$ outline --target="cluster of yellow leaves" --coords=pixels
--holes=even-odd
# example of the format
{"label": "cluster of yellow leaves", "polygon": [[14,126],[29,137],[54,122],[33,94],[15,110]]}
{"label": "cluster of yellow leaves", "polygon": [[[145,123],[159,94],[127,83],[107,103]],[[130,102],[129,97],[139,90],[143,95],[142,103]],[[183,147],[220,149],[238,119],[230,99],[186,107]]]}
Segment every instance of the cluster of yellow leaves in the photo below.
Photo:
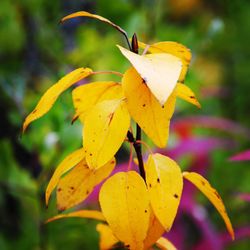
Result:
{"label": "cluster of yellow leaves", "polygon": [[[46,192],[46,202],[47,206],[53,190],[57,187],[57,206],[61,211],[72,207],[85,200],[97,184],[105,180],[115,168],[115,160],[114,156],[126,138],[130,125],[130,116],[158,147],[166,147],[168,137],[170,120],[173,114],[177,96],[200,108],[200,105],[191,89],[183,84],[191,58],[191,52],[184,46],[174,42],[162,42],[149,45],[139,42],[139,47],[145,49],[144,55],[139,55],[119,46],[121,53],[129,60],[133,67],[129,68],[124,74],[120,82],[106,81],[94,82],[76,87],[72,93],[75,110],[74,120],[79,118],[83,125],[83,147],[77,150],[65,158],[56,169],[48,185]],[[231,235],[233,237],[233,230],[224,206],[218,194],[203,177],[196,173],[182,173],[176,162],[161,154],[150,154],[145,165],[146,177],[145,181],[136,171],[120,172],[107,179],[100,191],[99,200],[102,212],[83,210],[67,214],[62,214],[54,217],[47,221],[50,221],[66,217],[75,217],[92,218],[106,222],[108,224],[98,224],[97,229],[101,233],[100,249],[109,249],[120,244],[130,249],[149,249],[154,243],[161,249],[176,249],[166,238],[161,238],[163,233],[170,230],[177,212],[183,189],[183,177],[191,182],[206,195],[222,216]],[[44,115],[49,111],[60,94],[80,80],[93,74],[92,70],[88,68],[81,68],[75,70],[64,77],[51,87],[43,96],[35,108],[25,120],[23,126],[23,132],[30,123]],[[125,35],[125,31],[105,18],[82,11],[66,16],[62,21],[75,17],[84,16],[98,19],[113,26]]]}

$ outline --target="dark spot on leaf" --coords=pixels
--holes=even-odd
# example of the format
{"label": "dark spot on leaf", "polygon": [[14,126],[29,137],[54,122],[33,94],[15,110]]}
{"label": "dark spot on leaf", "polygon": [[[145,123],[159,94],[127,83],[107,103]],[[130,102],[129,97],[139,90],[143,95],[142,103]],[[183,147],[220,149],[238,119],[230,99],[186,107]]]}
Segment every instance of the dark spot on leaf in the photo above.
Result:
{"label": "dark spot on leaf", "polygon": [[60,188],[58,188],[57,191],[60,192],[63,190]]}
{"label": "dark spot on leaf", "polygon": [[69,188],[72,190],[76,189],[72,186]]}
{"label": "dark spot on leaf", "polygon": [[128,189],[129,189],[129,186],[125,187]]}
{"label": "dark spot on leaf", "polygon": [[201,181],[201,183],[204,187],[205,186],[205,182],[203,181]]}
{"label": "dark spot on leaf", "polygon": [[188,96],[192,99],[195,99],[195,97],[193,96]]}
{"label": "dark spot on leaf", "polygon": [[89,194],[89,190],[87,190],[86,193],[87,196]]}
{"label": "dark spot on leaf", "polygon": [[146,210],[143,212],[147,213],[149,211]]}
{"label": "dark spot on leaf", "polygon": [[152,186],[150,183],[149,185],[150,189]]}
{"label": "dark spot on leaf", "polygon": [[32,114],[36,113],[38,111],[36,109],[32,111]]}
{"label": "dark spot on leaf", "polygon": [[160,179],[158,178],[157,177],[157,182],[160,183]]}
{"label": "dark spot on leaf", "polygon": [[94,154],[90,153],[88,154],[91,156]]}
{"label": "dark spot on leaf", "polygon": [[80,102],[82,100],[80,98],[76,98],[75,100],[76,102]]}
{"label": "dark spot on leaf", "polygon": [[180,197],[176,194],[174,194],[174,198],[178,199],[176,198]]}
{"label": "dark spot on leaf", "polygon": [[116,162],[113,160],[112,159],[111,164],[114,164]]}
{"label": "dark spot on leaf", "polygon": [[221,198],[217,191],[214,191],[214,193],[217,197],[218,199],[222,199]]}
{"label": "dark spot on leaf", "polygon": [[115,113],[111,113],[109,116],[109,122],[108,124],[109,126],[112,121],[114,114]]}
{"label": "dark spot on leaf", "polygon": [[147,105],[145,104],[141,105],[144,107]]}
{"label": "dark spot on leaf", "polygon": [[163,110],[165,106],[163,104],[162,106]]}
{"label": "dark spot on leaf", "polygon": [[147,82],[147,78],[142,78],[142,83],[146,84]]}

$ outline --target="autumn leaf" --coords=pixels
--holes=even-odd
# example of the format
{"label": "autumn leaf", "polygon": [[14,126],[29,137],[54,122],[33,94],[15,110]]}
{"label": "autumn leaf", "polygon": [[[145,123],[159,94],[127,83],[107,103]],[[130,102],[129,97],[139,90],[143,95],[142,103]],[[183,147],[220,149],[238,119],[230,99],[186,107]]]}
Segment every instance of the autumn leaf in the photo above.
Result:
{"label": "autumn leaf", "polygon": [[177,83],[176,87],[174,91],[174,92],[176,95],[178,97],[198,107],[199,108],[201,108],[201,106],[199,102],[196,98],[195,95],[191,89],[186,85],[182,83]]}
{"label": "autumn leaf", "polygon": [[106,163],[113,157],[120,147],[126,137],[127,131],[129,127],[130,123],[130,117],[124,100],[118,99],[110,100],[99,103],[91,109],[86,116],[85,121],[84,129],[83,130],[84,146],[86,154],[86,160],[90,168],[98,168],[102,166]]}
{"label": "autumn leaf", "polygon": [[46,114],[52,107],[55,102],[61,93],[67,89],[75,83],[88,76],[92,73],[92,70],[88,68],[79,68],[71,72],[58,81],[58,82],[48,89],[45,93],[41,98],[34,110],[27,116],[23,124],[23,132],[24,132],[30,123]]}
{"label": "autumn leaf", "polygon": [[173,92],[180,74],[182,67],[182,63],[180,59],[170,54],[165,53],[161,53],[145,55],[139,55],[128,50],[122,47],[117,45],[123,55],[129,60],[141,77],[152,93],[162,106],[167,100]]}
{"label": "autumn leaf", "polygon": [[66,157],[59,165],[56,169],[47,187],[45,197],[47,207],[48,205],[49,199],[53,190],[54,190],[58,183],[62,175],[68,171],[76,165],[82,160],[85,158],[85,153],[83,148],[82,148],[75,151]]}
{"label": "autumn leaf", "polygon": [[78,211],[73,212],[66,214],[60,214],[49,219],[45,222],[47,223],[60,219],[65,218],[69,218],[74,217],[79,218],[77,217],[81,218],[96,219],[96,220],[105,221],[105,219],[104,217],[100,211],[90,210],[80,210]]}
{"label": "autumn leaf", "polygon": [[150,212],[150,219],[147,234],[146,240],[145,238],[144,243],[144,249],[146,250],[150,248],[162,235],[165,231],[165,229],[164,228],[155,215],[151,207]]}
{"label": "autumn leaf", "polygon": [[57,189],[57,206],[60,211],[64,210],[76,205],[85,200],[92,191],[93,191],[94,187],[110,175],[115,166],[115,159],[113,159],[100,168],[96,170],[97,169],[90,169],[87,164],[85,159],[83,160],[68,173],[65,177],[61,178],[58,184]]}
{"label": "autumn leaf", "polygon": [[87,84],[85,84],[74,89],[72,93],[73,100],[74,106],[76,110],[76,114],[73,119],[74,120],[79,117],[82,123],[83,123],[88,110],[98,103],[103,101],[105,100],[118,99],[123,97],[123,93],[122,89],[121,84],[111,81],[100,81],[98,82],[94,82]]}
{"label": "autumn leaf", "polygon": [[173,243],[169,241],[169,240],[164,237],[161,237],[161,238],[157,240],[156,245],[159,249],[164,250],[177,250],[177,249],[173,244]]}
{"label": "autumn leaf", "polygon": [[99,246],[100,250],[108,250],[113,249],[113,247],[120,241],[114,236],[112,231],[108,225],[102,224],[101,223],[97,225],[96,228],[100,235],[100,237]]}
{"label": "autumn leaf", "polygon": [[227,214],[225,207],[221,198],[217,191],[214,189],[206,179],[197,173],[193,172],[183,172],[183,177],[189,181],[199,189],[210,201],[215,207],[223,219],[226,225],[228,231],[232,238],[233,240],[234,238],[234,230],[233,230],[231,222]]}
{"label": "autumn leaf", "polygon": [[149,198],[145,183],[141,176],[133,170],[128,172],[120,172],[109,178],[103,185],[100,192],[99,199],[102,211],[114,235],[121,241],[128,245],[131,250],[138,250],[143,249],[143,242],[146,237],[149,224],[150,213]]}
{"label": "autumn leaf", "polygon": [[166,156],[156,153],[158,154],[151,154],[149,155],[147,163],[145,164],[146,180],[149,192],[150,202],[153,209],[155,215],[159,221],[164,227],[166,231],[169,231],[172,225],[175,218],[180,201],[183,185],[183,181],[182,174],[180,168],[175,161]]}
{"label": "autumn leaf", "polygon": [[153,54],[158,53],[165,53],[173,55],[181,59],[182,63],[182,68],[178,81],[183,83],[185,79],[188,69],[189,65],[191,61],[192,55],[189,49],[183,45],[179,43],[170,41],[163,41],[165,42],[160,42],[152,44],[153,45],[148,45],[141,42],[138,42],[139,47],[148,50],[146,51]]}
{"label": "autumn leaf", "polygon": [[124,90],[125,97],[127,98],[127,107],[131,116],[139,125],[142,129],[148,136],[157,146],[162,148],[166,146],[169,133],[169,123],[174,111],[176,99],[174,95],[171,95],[165,104],[162,106],[156,99],[143,81],[143,80],[134,68],[130,68],[130,69],[126,71],[122,80],[122,86]]}

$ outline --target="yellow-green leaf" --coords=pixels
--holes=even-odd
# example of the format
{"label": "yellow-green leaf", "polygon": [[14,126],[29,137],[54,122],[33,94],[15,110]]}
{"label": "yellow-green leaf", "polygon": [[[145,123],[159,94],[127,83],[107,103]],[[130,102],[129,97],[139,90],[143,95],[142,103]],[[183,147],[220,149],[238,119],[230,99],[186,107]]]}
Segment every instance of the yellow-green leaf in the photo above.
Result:
{"label": "yellow-green leaf", "polygon": [[23,124],[23,132],[24,132],[30,123],[46,114],[52,107],[55,102],[61,93],[67,89],[75,83],[88,76],[92,73],[92,70],[88,68],[79,68],[71,72],[58,81],[58,82],[48,89],[45,93],[41,98],[34,110],[27,116]]}
{"label": "yellow-green leaf", "polygon": [[60,211],[64,210],[76,205],[85,200],[92,191],[93,191],[94,187],[110,175],[115,166],[115,159],[113,159],[100,168],[96,170],[97,169],[90,169],[87,164],[85,159],[83,160],[68,173],[65,177],[61,178],[58,184],[57,189],[57,206]]}
{"label": "yellow-green leaf", "polygon": [[105,219],[103,215],[100,211],[90,210],[80,210],[78,211],[73,212],[66,214],[60,214],[51,218],[46,221],[46,223],[63,218],[79,217],[82,218],[97,219],[95,220],[105,221]]}
{"label": "yellow-green leaf", "polygon": [[119,241],[113,234],[113,233],[109,226],[104,224],[98,224],[96,228],[97,231],[99,232],[100,236],[99,246],[100,250],[108,250],[113,249],[113,248]]}
{"label": "yellow-green leaf", "polygon": [[160,238],[165,231],[164,227],[161,224],[157,218],[154,214],[152,209],[151,207],[150,220],[147,235],[146,239],[144,241],[144,249],[147,250]]}
{"label": "yellow-green leaf", "polygon": [[102,166],[110,160],[115,154],[118,150],[122,144],[126,136],[130,123],[130,117],[124,100],[118,99],[110,100],[99,103],[91,109],[86,116],[84,128],[83,133],[84,146],[86,154],[86,160],[90,168],[98,168]]}
{"label": "yellow-green leaf", "polygon": [[97,19],[110,25],[119,31],[124,34],[126,34],[126,32],[120,27],[109,20],[101,16],[84,11],[78,11],[80,12],[76,12],[66,16],[62,19],[61,18],[61,22],[63,22],[69,19],[79,17],[87,17]]}
{"label": "yellow-green leaf", "polygon": [[226,209],[220,196],[218,193],[210,184],[206,179],[197,173],[193,172],[183,172],[183,177],[189,181],[197,187],[210,201],[215,207],[223,219],[227,228],[228,231],[232,238],[233,240],[234,238],[234,231],[230,220],[227,214]]}
{"label": "yellow-green leaf", "polygon": [[109,81],[105,81],[101,82],[94,82],[80,86],[74,89],[72,93],[73,101],[76,112],[74,119],[78,117],[80,118],[81,122],[84,122],[85,117],[88,110],[94,106],[96,104],[105,100],[116,99],[122,98],[123,97],[123,93],[121,85],[120,83]]}
{"label": "yellow-green leaf", "polygon": [[162,250],[177,250],[177,249],[173,244],[173,243],[169,241],[169,240],[164,237],[161,237],[161,238],[157,240],[156,245],[158,247]]}
{"label": "yellow-green leaf", "polygon": [[188,67],[190,63],[192,56],[191,52],[188,48],[183,45],[182,44],[170,41],[164,41],[166,42],[161,42],[155,43],[151,45],[148,45],[141,42],[138,42],[139,47],[142,48],[147,49],[147,51],[154,54],[155,53],[166,53],[171,54],[181,59],[183,66],[178,81],[180,82],[184,82],[185,77],[188,70]]}
{"label": "yellow-green leaf", "polygon": [[157,153],[155,154],[151,154],[149,155],[147,163],[145,164],[146,180],[149,192],[151,206],[152,206],[155,215],[159,221],[164,227],[166,231],[169,231],[172,225],[176,215],[180,201],[181,196],[183,187],[183,180],[181,171],[177,163],[168,157]]}
{"label": "yellow-green leaf", "polygon": [[148,136],[157,146],[162,148],[166,146],[169,132],[169,123],[174,111],[176,98],[172,94],[164,105],[160,105],[140,76],[134,68],[130,68],[130,69],[126,71],[122,80],[122,86],[124,90],[125,97],[127,98],[127,106],[130,114],[135,121],[139,124],[142,129]]}
{"label": "yellow-green leaf", "polygon": [[144,82],[161,105],[165,103],[174,90],[182,68],[182,63],[180,59],[170,54],[165,53],[161,53],[145,55],[139,55],[128,50],[120,46],[118,46],[121,52],[131,63],[144,81]]}
{"label": "yellow-green leaf", "polygon": [[84,149],[82,148],[75,151],[66,157],[59,165],[56,169],[47,187],[45,196],[46,204],[48,207],[48,202],[52,192],[57,185],[59,181],[61,176],[72,168],[76,165],[82,160],[84,159],[85,155]]}
{"label": "yellow-green leaf", "polygon": [[103,185],[100,192],[99,199],[103,214],[115,236],[126,245],[129,245],[129,249],[134,250],[139,250],[143,249],[143,242],[146,237],[149,224],[150,213],[149,198],[145,183],[139,174],[134,171],[127,172],[120,172],[109,178]]}
{"label": "yellow-green leaf", "polygon": [[199,102],[196,98],[194,93],[193,92],[189,87],[182,83],[177,83],[175,91],[174,91],[177,96],[178,97],[198,107],[199,108],[201,108],[201,106]]}

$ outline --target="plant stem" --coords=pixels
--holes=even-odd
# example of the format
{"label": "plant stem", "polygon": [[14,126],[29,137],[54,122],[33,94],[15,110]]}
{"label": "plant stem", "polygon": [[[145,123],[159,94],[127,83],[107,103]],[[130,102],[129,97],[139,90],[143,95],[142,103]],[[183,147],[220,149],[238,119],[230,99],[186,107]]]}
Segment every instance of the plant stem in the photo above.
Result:
{"label": "plant stem", "polygon": [[[140,173],[145,182],[145,172],[143,160],[142,156],[142,152],[141,143],[137,143],[136,141],[141,141],[141,129],[139,125],[137,123],[136,125],[136,138],[134,138],[133,134],[129,131],[128,130],[127,136],[129,141],[134,144],[133,145],[137,156],[138,161],[138,165]],[[138,54],[138,46],[137,37],[135,33],[134,34],[132,38],[131,47],[133,49],[129,49],[133,52]]]}

